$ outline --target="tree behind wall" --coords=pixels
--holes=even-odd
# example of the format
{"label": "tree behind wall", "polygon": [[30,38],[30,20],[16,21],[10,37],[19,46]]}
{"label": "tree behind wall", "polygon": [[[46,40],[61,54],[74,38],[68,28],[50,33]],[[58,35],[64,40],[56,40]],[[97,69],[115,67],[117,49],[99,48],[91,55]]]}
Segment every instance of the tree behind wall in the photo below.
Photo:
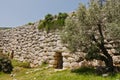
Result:
{"label": "tree behind wall", "polygon": [[65,24],[65,20],[67,17],[68,16],[67,13],[59,13],[58,15],[54,15],[54,17],[52,14],[48,14],[46,15],[44,20],[40,20],[40,22],[38,26],[38,29],[45,29],[48,33],[51,29],[52,30],[58,29],[61,30]]}
{"label": "tree behind wall", "polygon": [[[111,56],[108,52],[105,46],[105,40],[113,40],[115,41],[120,40],[120,0],[116,0],[116,2],[115,2],[112,0],[106,0],[106,2],[101,8],[101,6],[98,1],[97,3],[95,0],[92,0],[90,3],[89,7],[87,8],[83,5],[81,3],[77,11],[77,16],[75,17],[68,17],[66,21],[66,25],[64,30],[63,33],[62,37],[63,41],[64,42],[68,44],[68,48],[72,51],[77,51],[81,50],[87,53],[87,57],[90,59],[95,59],[104,61],[107,68],[110,72],[114,70],[113,61],[112,57]],[[119,43],[118,46],[119,46],[118,48],[120,47]]]}

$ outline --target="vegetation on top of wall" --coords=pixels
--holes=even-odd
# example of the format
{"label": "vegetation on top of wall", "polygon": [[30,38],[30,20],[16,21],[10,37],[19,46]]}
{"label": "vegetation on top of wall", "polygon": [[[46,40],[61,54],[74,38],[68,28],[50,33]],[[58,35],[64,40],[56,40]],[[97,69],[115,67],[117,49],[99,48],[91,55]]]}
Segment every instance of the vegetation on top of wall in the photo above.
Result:
{"label": "vegetation on top of wall", "polygon": [[34,23],[30,22],[29,21],[28,25],[34,25]]}
{"label": "vegetation on top of wall", "polygon": [[65,20],[67,17],[68,16],[67,13],[59,13],[58,15],[54,15],[54,17],[52,14],[48,14],[46,15],[44,20],[40,20],[38,27],[38,29],[44,29],[48,32],[51,30],[59,29],[63,29],[62,28],[65,24]]}

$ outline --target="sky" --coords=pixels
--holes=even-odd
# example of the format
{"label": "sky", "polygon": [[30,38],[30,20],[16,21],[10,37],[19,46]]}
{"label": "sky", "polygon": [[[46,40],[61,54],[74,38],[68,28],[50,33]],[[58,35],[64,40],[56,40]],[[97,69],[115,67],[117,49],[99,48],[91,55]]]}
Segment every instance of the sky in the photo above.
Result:
{"label": "sky", "polygon": [[67,13],[74,11],[78,8],[79,4],[80,3],[87,4],[88,2],[88,0],[0,0],[0,27],[15,27],[20,26],[26,24],[30,22],[35,22],[39,20],[44,18],[45,15],[49,13],[54,15],[55,14],[56,14],[60,12],[69,12]]}

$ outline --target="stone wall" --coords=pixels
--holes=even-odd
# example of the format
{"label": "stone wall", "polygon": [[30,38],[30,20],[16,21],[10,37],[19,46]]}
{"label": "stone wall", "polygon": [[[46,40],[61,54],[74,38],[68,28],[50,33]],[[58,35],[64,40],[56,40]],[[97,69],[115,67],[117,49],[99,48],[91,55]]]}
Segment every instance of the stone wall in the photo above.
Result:
{"label": "stone wall", "polygon": [[59,64],[58,58],[60,58],[59,54],[63,55],[61,59],[63,68],[68,68],[72,63],[72,65],[78,61],[80,56],[84,56],[80,54],[74,55],[76,54],[70,54],[70,52],[61,42],[60,36],[60,32],[58,30],[48,33],[45,32],[47,31],[41,30],[40,31],[37,29],[38,23],[37,21],[34,25],[26,25],[18,27],[12,29],[4,30],[0,31],[0,45],[3,50],[4,53],[12,53],[14,55],[14,59],[16,59],[22,61],[27,61],[31,63],[31,67],[35,67],[42,64],[43,63],[49,63],[49,66],[58,68],[60,67],[57,67]]}
{"label": "stone wall", "polygon": [[[35,67],[44,63],[48,63],[50,67],[61,68],[75,68],[83,66],[95,66],[103,64],[103,62],[98,61],[94,60],[93,62],[88,62],[84,59],[84,55],[85,56],[83,52],[78,52],[74,53],[74,54],[69,51],[61,42],[60,33],[58,30],[47,33],[46,31],[42,30],[38,31],[40,30],[37,29],[38,23],[37,21],[34,25],[26,25],[18,27],[12,29],[4,30],[0,31],[0,48],[3,49],[3,52],[8,54],[11,55],[11,54],[14,55],[14,59],[16,59],[24,62],[25,61],[31,62],[30,63],[31,67]],[[110,42],[112,43],[106,42],[110,44],[105,45],[108,47],[109,47],[109,53],[114,54],[112,53],[116,53],[116,51],[113,46],[113,42]],[[114,56],[112,57],[116,59],[119,57],[117,55],[117,58]]]}

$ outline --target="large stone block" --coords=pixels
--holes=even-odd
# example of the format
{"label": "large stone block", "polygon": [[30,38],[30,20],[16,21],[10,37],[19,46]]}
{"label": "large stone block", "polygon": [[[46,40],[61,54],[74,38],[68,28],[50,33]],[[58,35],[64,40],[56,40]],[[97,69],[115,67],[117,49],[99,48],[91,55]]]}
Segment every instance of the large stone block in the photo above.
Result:
{"label": "large stone block", "polygon": [[79,62],[79,67],[88,67],[88,63],[85,59],[84,61]]}
{"label": "large stone block", "polygon": [[55,52],[46,52],[46,56],[51,56],[55,55]]}
{"label": "large stone block", "polygon": [[71,56],[71,54],[66,52],[63,52],[62,55],[63,57],[67,57]]}
{"label": "large stone block", "polygon": [[43,56],[42,59],[46,62],[50,61],[49,60],[47,56]]}
{"label": "large stone block", "polygon": [[80,67],[79,65],[80,64],[76,62],[72,62],[70,65],[71,70],[72,69],[76,69]]}
{"label": "large stone block", "polygon": [[68,58],[64,57],[63,58],[63,62],[69,62]]}
{"label": "large stone block", "polygon": [[113,56],[112,59],[113,57],[113,61],[115,65],[120,65],[120,56]]}
{"label": "large stone block", "polygon": [[57,65],[57,61],[55,60],[51,60],[50,59],[49,64],[53,65]]}
{"label": "large stone block", "polygon": [[63,68],[70,68],[70,63],[68,62],[63,62]]}
{"label": "large stone block", "polygon": [[114,47],[110,44],[106,44],[105,47],[108,49],[112,49]]}
{"label": "large stone block", "polygon": [[68,61],[71,62],[75,62],[76,60],[74,58],[70,57],[68,57]]}
{"label": "large stone block", "polygon": [[38,60],[34,60],[33,63],[34,64],[38,64],[40,62]]}
{"label": "large stone block", "polygon": [[43,57],[44,56],[44,52],[42,52],[38,54],[39,57]]}
{"label": "large stone block", "polygon": [[62,53],[64,51],[59,47],[57,47],[53,49],[53,51],[58,53]]}
{"label": "large stone block", "polygon": [[55,56],[56,52],[50,52],[50,54],[49,52],[50,56]]}
{"label": "large stone block", "polygon": [[48,56],[49,60],[52,60],[56,58],[53,56]]}

